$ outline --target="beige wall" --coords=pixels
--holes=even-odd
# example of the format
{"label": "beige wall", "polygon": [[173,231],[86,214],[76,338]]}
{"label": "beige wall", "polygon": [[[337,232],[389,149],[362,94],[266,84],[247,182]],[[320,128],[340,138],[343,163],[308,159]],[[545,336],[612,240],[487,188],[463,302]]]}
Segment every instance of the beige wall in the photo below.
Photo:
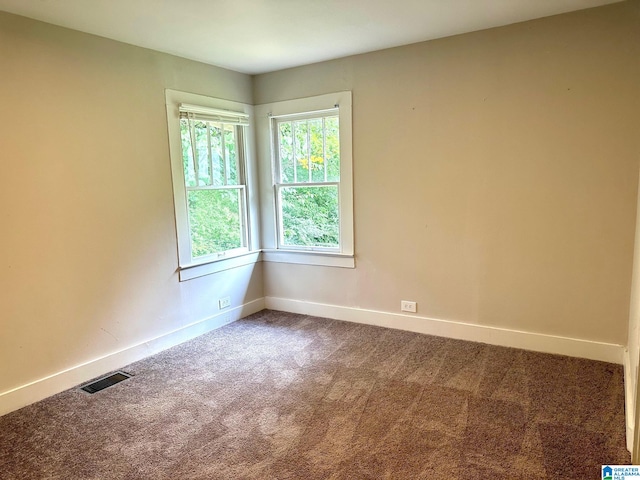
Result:
{"label": "beige wall", "polygon": [[419,315],[618,344],[627,342],[640,135],[640,2],[635,1],[257,76],[254,82],[254,100],[258,104],[343,90],[353,90],[354,188],[357,268],[353,270],[269,263],[264,265],[265,295],[397,313],[401,299],[418,301]]}
{"label": "beige wall", "polygon": [[0,12],[0,225],[0,394],[18,386],[139,343],[218,313],[217,298],[231,294],[233,307],[263,296],[261,264],[180,283],[177,276],[177,256],[164,91],[165,87],[248,103],[252,103],[251,77],[237,73],[17,17]]}
{"label": "beige wall", "polygon": [[[233,307],[260,297],[266,295],[395,312],[401,299],[418,301],[419,315],[615,343],[626,344],[640,143],[640,2],[634,1],[601,8],[254,77],[236,73],[17,17],[0,12],[0,141],[2,169],[0,175],[0,393],[153,338],[217,313],[216,299],[231,294]],[[355,188],[356,270],[263,263],[179,283],[164,97],[165,87],[242,102],[263,103],[342,90],[353,90]]]}

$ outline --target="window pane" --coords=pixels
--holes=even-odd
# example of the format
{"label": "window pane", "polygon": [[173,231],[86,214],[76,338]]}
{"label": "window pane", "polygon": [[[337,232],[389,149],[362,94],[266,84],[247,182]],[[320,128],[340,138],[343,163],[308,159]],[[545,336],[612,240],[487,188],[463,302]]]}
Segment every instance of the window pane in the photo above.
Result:
{"label": "window pane", "polygon": [[295,152],[294,152],[296,161],[295,182],[300,183],[305,182],[309,182],[310,178],[309,173],[308,156],[309,154],[307,132],[308,134],[307,122],[306,120],[293,122],[294,137],[295,143]]}
{"label": "window pane", "polygon": [[325,182],[325,169],[323,139],[323,118],[317,118],[308,121],[310,144],[310,154],[312,174],[312,182]]}
{"label": "window pane", "polygon": [[327,181],[340,181],[340,155],[339,132],[339,125],[338,116],[334,117],[328,117],[325,119],[326,139],[326,150],[327,172]]}
{"label": "window pane", "polygon": [[233,125],[225,125],[225,144],[227,164],[227,185],[239,185],[238,172],[238,159],[236,149],[236,142],[235,129]]}
{"label": "window pane", "polygon": [[191,142],[191,137],[188,120],[182,119],[180,123],[181,132],[182,150],[183,165],[185,181],[186,186],[196,186],[194,165],[193,160],[193,152]]}
{"label": "window pane", "polygon": [[244,246],[244,240],[242,224],[242,189],[238,188],[231,189],[201,190],[188,190],[188,203],[191,241],[192,249],[192,257],[195,258]]}
{"label": "window pane", "polygon": [[293,139],[292,132],[292,122],[283,122],[278,125],[279,144],[280,150],[279,154],[280,168],[280,183],[294,183],[294,164],[292,150]]}
{"label": "window pane", "polygon": [[196,174],[197,172],[198,185],[204,186],[211,185],[211,178],[209,170],[208,141],[207,135],[208,135],[206,122],[197,121],[192,122],[196,141],[197,169]]}
{"label": "window pane", "polygon": [[212,156],[213,172],[213,183],[210,185],[217,186],[224,186],[224,169],[222,151],[222,126],[218,123],[210,123]]}
{"label": "window pane", "polygon": [[337,248],[339,244],[339,223],[338,188],[336,185],[297,187],[280,187],[280,204],[282,223],[282,241],[284,246],[308,246]]}

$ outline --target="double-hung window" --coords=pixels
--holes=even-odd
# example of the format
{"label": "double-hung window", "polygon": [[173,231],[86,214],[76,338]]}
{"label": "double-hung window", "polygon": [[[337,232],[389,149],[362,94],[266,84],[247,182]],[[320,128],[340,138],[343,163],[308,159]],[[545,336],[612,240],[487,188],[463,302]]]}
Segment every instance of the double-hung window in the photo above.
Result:
{"label": "double-hung window", "polygon": [[328,94],[260,105],[256,109],[258,140],[264,159],[270,154],[272,161],[271,176],[262,175],[262,228],[263,260],[268,261],[354,268],[351,108],[351,91]]}
{"label": "double-hung window", "polygon": [[[180,97],[198,101],[200,96],[171,91],[167,91],[167,101],[174,195],[178,241],[178,254],[182,280],[182,270],[237,257],[250,251],[250,238],[248,212],[247,171],[247,129],[249,125],[249,115],[243,112],[208,106],[215,101],[202,96],[203,104],[180,102]],[[233,265],[210,267],[206,272],[194,275],[210,273],[238,264],[237,260]]]}
{"label": "double-hung window", "polygon": [[325,111],[274,118],[273,131],[275,135],[274,143],[276,151],[275,183],[278,226],[278,243],[281,248],[298,248],[335,251],[339,251],[340,243],[340,197],[339,193],[340,179],[340,144],[338,108]]}
{"label": "double-hung window", "polygon": [[243,127],[248,125],[248,118],[243,115],[231,116],[230,112],[214,110],[187,104],[180,104],[180,121],[184,179],[188,212],[191,258],[195,259],[212,256],[219,257],[240,252],[246,250],[248,242],[247,233],[246,191],[244,177]]}

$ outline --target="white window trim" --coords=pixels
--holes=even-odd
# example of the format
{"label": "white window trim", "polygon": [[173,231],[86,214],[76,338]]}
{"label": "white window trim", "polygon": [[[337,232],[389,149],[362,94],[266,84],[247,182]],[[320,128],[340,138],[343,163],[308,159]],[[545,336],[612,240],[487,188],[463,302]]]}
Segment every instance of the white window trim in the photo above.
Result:
{"label": "white window trim", "polygon": [[244,253],[235,255],[235,256],[207,263],[188,265],[180,267],[179,272],[179,277],[180,281],[185,281],[239,267],[253,264],[261,260],[261,251],[251,251]]}
{"label": "white window trim", "polygon": [[191,260],[190,235],[183,166],[181,137],[180,132],[180,104],[190,104],[220,111],[239,112],[250,117],[254,114],[251,105],[168,89],[165,93],[174,200],[178,254],[178,268],[180,281],[186,280],[218,272],[259,261],[258,227],[257,222],[258,200],[255,196],[257,176],[253,143],[254,133],[251,125],[245,128],[244,143],[245,165],[245,177],[244,182],[246,194],[246,211],[247,247]]}
{"label": "white window trim", "polygon": [[345,268],[355,268],[355,261],[354,256],[327,252],[274,249],[263,249],[262,252],[261,260],[265,262],[282,263],[288,263],[308,265],[327,266]]}
{"label": "white window trim", "polygon": [[[261,215],[263,256],[262,260],[268,262],[290,263],[355,268],[354,254],[352,144],[352,97],[350,91],[258,105],[255,109],[260,159],[271,158],[269,172],[261,171],[260,185],[261,189]],[[339,251],[331,252],[317,249],[295,248],[278,248],[278,223],[275,193],[275,167],[277,161],[274,154],[274,136],[271,127],[273,117],[297,115],[304,116],[308,113],[332,110],[338,105],[340,136],[340,246]]]}

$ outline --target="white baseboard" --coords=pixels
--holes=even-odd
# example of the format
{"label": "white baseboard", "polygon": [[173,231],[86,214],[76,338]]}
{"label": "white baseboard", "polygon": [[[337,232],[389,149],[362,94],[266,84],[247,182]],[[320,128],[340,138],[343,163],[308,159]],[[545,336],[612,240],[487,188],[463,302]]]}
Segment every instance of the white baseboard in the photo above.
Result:
{"label": "white baseboard", "polygon": [[633,452],[635,420],[634,389],[635,383],[631,377],[632,372],[629,349],[624,349],[624,375],[625,397],[625,414],[626,436],[626,445],[629,452]]}
{"label": "white baseboard", "polygon": [[624,347],[621,345],[500,328],[431,318],[415,315],[409,315],[324,304],[274,297],[265,297],[265,306],[269,309],[291,312],[404,330],[444,337],[466,340],[495,345],[596,360],[623,365]]}
{"label": "white baseboard", "polygon": [[0,393],[0,416],[28,405],[102,375],[189,340],[264,309],[264,298],[260,298],[237,307],[226,310],[212,316],[141,343],[56,373],[5,392]]}

